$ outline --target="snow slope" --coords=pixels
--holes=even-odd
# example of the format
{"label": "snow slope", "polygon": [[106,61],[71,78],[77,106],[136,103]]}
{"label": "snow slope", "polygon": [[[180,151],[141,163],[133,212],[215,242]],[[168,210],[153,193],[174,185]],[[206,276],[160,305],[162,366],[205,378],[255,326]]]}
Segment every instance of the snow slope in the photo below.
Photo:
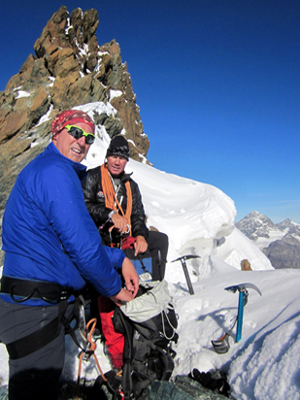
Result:
{"label": "snow slope", "polygon": [[[300,352],[300,309],[298,297],[300,270],[273,270],[269,261],[260,251],[257,246],[234,227],[235,208],[232,200],[217,188],[160,171],[152,167],[130,160],[126,169],[139,184],[142,193],[149,226],[154,226],[168,234],[170,244],[166,276],[179,318],[179,342],[174,348],[177,354],[174,376],[178,374],[188,374],[194,367],[204,372],[214,368],[221,368],[228,372],[232,398],[252,400],[281,399],[300,399],[300,378],[299,374]],[[235,329],[230,340],[230,349],[225,355],[215,353],[210,340],[216,340],[229,329],[236,316],[239,295],[223,290],[229,286],[247,282],[254,283],[262,291],[262,297],[255,290],[249,289],[249,300],[244,312],[244,324],[241,342],[235,343]],[[98,139],[91,149],[86,162],[88,166],[100,165],[103,161],[108,140],[105,130],[101,130],[102,140]],[[67,337],[67,350],[65,367],[63,375],[66,379],[76,379],[78,360],[76,356],[77,350],[71,339]],[[202,257],[187,262],[195,294],[189,294],[180,262],[170,262],[183,254],[196,254]],[[0,375],[5,385],[8,379],[7,358],[5,347],[0,344]],[[102,347],[98,346],[96,353],[103,371],[110,369],[109,361],[103,353]],[[92,361],[85,365],[82,374],[91,379],[97,375]],[[240,272],[240,261],[246,258],[250,261],[253,271]]]}

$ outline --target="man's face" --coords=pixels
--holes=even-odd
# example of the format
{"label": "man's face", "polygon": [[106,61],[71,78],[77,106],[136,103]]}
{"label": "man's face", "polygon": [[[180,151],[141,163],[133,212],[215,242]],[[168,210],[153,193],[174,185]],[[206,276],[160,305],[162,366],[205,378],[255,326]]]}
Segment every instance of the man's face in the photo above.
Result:
{"label": "man's face", "polygon": [[109,156],[107,159],[107,166],[108,170],[112,176],[119,176],[124,170],[127,163],[127,159],[121,156],[113,155],[114,156]]}
{"label": "man's face", "polygon": [[[60,152],[63,155],[71,160],[79,163],[83,160],[87,153],[91,145],[86,144],[85,140],[85,136],[83,136],[79,139],[75,139],[65,128],[52,140],[54,144]],[[79,122],[75,125],[83,129],[87,133],[93,133],[92,128],[87,124],[83,122]]]}

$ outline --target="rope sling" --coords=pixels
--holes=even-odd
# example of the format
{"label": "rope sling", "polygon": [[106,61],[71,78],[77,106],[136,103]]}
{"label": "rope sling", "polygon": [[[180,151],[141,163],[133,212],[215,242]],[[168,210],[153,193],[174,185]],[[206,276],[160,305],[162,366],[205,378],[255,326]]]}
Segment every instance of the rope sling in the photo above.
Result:
{"label": "rope sling", "polygon": [[107,167],[107,164],[103,164],[100,168],[101,168],[101,181],[103,192],[105,199],[105,203],[106,207],[117,212],[121,212],[122,216],[126,218],[128,226],[131,226],[132,200],[132,195],[130,183],[129,181],[125,182],[126,193],[127,197],[127,203],[126,212],[124,213],[123,209],[118,200],[116,194],[115,190],[113,186],[112,179]]}

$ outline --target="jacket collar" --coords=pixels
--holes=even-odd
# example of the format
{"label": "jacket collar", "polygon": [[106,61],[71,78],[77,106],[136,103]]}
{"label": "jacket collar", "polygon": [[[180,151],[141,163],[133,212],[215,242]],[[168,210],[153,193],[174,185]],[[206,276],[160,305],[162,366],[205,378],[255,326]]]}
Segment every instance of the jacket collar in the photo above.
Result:
{"label": "jacket collar", "polygon": [[71,160],[60,153],[60,152],[56,147],[53,142],[51,142],[48,147],[47,149],[52,152],[59,156],[63,162],[67,163],[72,166],[78,176],[80,180],[83,180],[85,177],[87,173],[86,174],[86,169],[87,167],[80,163],[74,162],[76,161]]}

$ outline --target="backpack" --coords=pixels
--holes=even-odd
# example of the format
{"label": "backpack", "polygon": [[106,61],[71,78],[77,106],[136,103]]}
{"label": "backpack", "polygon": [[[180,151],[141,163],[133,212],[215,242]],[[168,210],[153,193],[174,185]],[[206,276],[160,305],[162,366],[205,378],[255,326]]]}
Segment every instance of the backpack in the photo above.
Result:
{"label": "backpack", "polygon": [[171,347],[172,342],[177,343],[178,337],[176,330],[178,324],[177,317],[168,288],[167,282],[163,280],[140,283],[140,288],[137,297],[123,306],[116,308],[113,318],[113,323],[116,331],[122,332],[125,337],[123,360],[124,362],[122,376],[122,389],[125,400],[133,397],[137,398],[145,387],[149,385],[153,380],[163,380],[168,381],[172,374],[174,367],[174,359],[176,355],[175,351]]}

